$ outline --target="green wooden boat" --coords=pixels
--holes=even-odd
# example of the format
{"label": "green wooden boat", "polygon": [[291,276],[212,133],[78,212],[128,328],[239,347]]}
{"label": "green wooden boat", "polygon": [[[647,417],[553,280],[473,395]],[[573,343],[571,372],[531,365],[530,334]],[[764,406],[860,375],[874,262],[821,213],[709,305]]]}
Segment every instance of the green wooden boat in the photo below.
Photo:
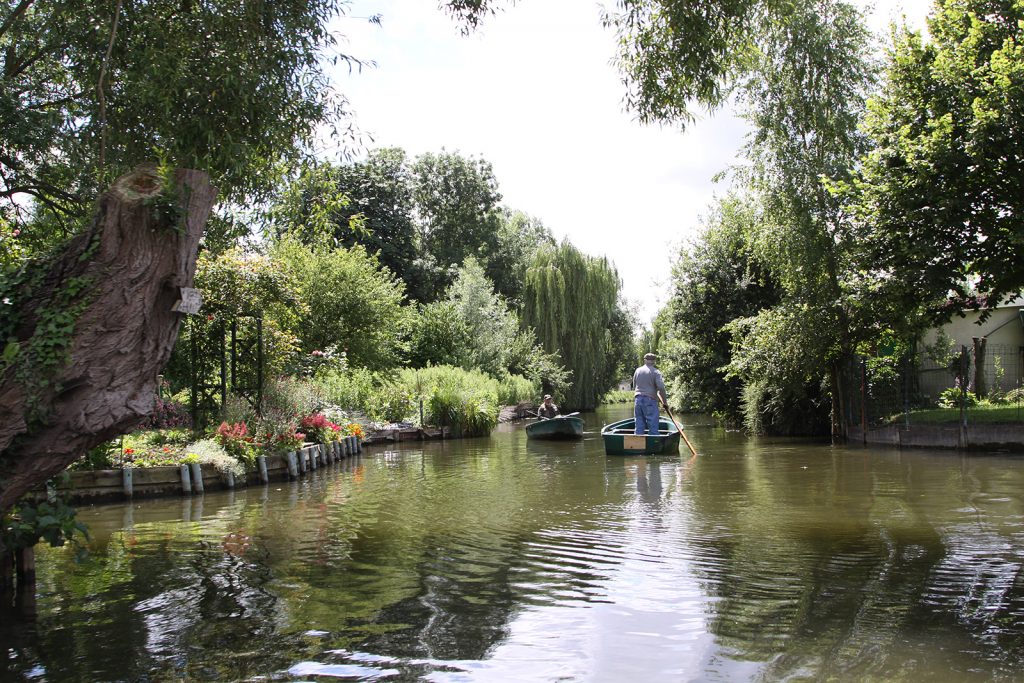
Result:
{"label": "green wooden boat", "polygon": [[674,424],[666,418],[659,417],[659,435],[634,435],[635,419],[631,418],[607,425],[601,431],[607,455],[644,455],[677,454],[679,449],[680,433]]}
{"label": "green wooden boat", "polygon": [[584,423],[583,418],[572,416],[559,416],[549,419],[540,419],[526,426],[527,437],[535,439],[579,439],[583,437]]}

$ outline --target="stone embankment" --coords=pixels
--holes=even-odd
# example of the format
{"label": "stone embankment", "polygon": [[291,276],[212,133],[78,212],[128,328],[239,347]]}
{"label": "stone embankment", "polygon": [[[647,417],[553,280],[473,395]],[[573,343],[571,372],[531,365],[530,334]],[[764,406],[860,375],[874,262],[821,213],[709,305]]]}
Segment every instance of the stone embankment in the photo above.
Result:
{"label": "stone embankment", "polygon": [[894,425],[870,428],[865,431],[857,427],[850,428],[849,442],[875,446],[888,446],[900,448],[916,447],[986,451],[1009,451],[1024,452],[1024,424],[1008,424],[930,425]]}

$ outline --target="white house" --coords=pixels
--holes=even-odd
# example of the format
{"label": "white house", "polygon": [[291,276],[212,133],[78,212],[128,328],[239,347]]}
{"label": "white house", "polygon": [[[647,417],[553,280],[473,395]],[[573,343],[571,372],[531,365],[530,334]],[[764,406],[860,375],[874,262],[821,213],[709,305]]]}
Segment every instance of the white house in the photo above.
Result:
{"label": "white house", "polygon": [[[966,347],[968,356],[972,361],[968,373],[970,387],[974,389],[980,385],[982,393],[994,390],[1008,391],[1021,386],[1024,381],[1024,296],[1020,296],[994,309],[982,324],[980,312],[970,311],[963,317],[956,316],[947,324],[926,334],[924,340],[925,345],[933,345],[941,334],[951,340],[955,349]],[[934,396],[952,385],[954,376],[944,367],[937,367],[922,357],[920,381],[920,388],[923,393]],[[974,366],[974,358],[980,358],[980,376]]]}

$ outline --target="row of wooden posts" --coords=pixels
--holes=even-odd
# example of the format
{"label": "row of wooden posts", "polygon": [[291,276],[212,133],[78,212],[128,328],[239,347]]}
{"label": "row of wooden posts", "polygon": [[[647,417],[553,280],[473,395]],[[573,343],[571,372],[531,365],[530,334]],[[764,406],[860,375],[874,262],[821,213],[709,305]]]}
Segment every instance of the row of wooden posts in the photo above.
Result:
{"label": "row of wooden posts", "polygon": [[[294,480],[307,472],[340,460],[345,457],[362,452],[362,443],[357,436],[346,436],[339,441],[310,445],[296,451],[292,451],[285,454],[288,476]],[[200,462],[180,465],[181,491],[183,495],[198,494],[204,493],[203,475]],[[131,498],[133,494],[133,468],[125,467],[122,471],[123,490],[126,497]],[[266,456],[261,455],[256,458],[256,465],[260,480],[264,484],[271,480],[266,461]],[[234,473],[230,471],[223,473],[224,486],[229,489],[235,488],[236,483]]]}
{"label": "row of wooden posts", "polygon": [[[334,442],[310,445],[283,455],[289,478],[296,479],[309,472],[362,452],[362,442],[357,436],[349,436]],[[35,556],[33,546],[9,552],[0,553],[0,594],[17,585],[19,593],[25,590],[34,590],[35,578]],[[205,490],[201,463],[190,463],[179,466],[182,495],[203,494]],[[134,467],[124,467],[121,471],[123,493],[126,498],[133,498]],[[266,456],[261,455],[256,458],[256,466],[260,482],[269,483],[272,474],[268,469]],[[234,489],[236,484],[233,472],[226,472],[221,475],[224,488]],[[57,490],[50,484],[47,488],[47,497],[57,496]],[[281,472],[280,468],[276,468],[274,472]]]}

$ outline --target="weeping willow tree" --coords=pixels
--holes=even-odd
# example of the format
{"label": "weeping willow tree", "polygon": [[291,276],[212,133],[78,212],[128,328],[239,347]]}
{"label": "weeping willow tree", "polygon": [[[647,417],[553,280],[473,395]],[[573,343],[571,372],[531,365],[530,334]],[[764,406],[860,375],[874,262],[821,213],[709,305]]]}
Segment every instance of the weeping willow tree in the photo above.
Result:
{"label": "weeping willow tree", "polygon": [[572,373],[573,381],[565,396],[564,406],[587,410],[596,407],[598,400],[615,382],[615,375],[607,370],[606,356],[612,351],[609,329],[616,311],[620,281],[617,273],[607,260],[587,256],[564,240],[561,245],[545,245],[539,249],[527,271],[524,287],[523,323],[534,328],[546,352],[559,354],[564,364]]}

